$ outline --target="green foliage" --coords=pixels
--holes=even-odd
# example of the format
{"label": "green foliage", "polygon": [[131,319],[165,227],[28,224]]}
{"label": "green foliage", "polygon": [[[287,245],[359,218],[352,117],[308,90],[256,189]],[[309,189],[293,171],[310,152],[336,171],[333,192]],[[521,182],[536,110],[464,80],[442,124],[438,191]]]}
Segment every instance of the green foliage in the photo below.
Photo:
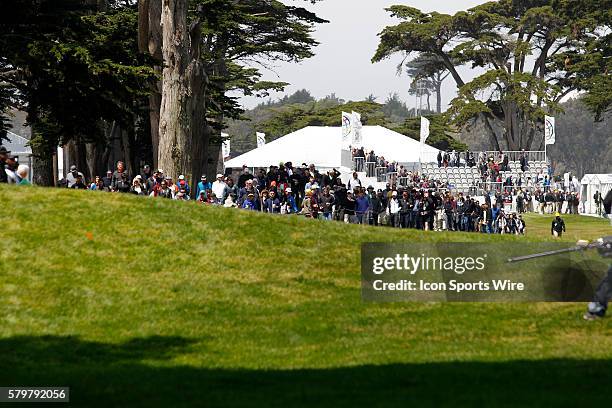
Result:
{"label": "green foliage", "polygon": [[362,116],[362,123],[365,125],[382,125],[385,123],[381,105],[376,103],[368,102],[351,102],[328,107],[325,106],[325,100],[322,107],[316,102],[303,105],[292,105],[282,109],[277,109],[273,117],[268,121],[259,125],[256,130],[263,132],[270,136],[269,140],[273,140],[287,134],[308,126],[339,126],[341,115],[343,111],[354,111],[359,112]]}
{"label": "green foliage", "polygon": [[313,56],[313,48],[319,44],[312,36],[314,25],[327,22],[304,8],[286,5],[279,1],[269,1],[261,0],[245,2],[231,2],[219,0],[194,0],[192,4],[193,8],[201,7],[192,14],[202,19],[203,57],[210,77],[209,108],[208,117],[225,116],[229,118],[238,118],[243,112],[236,97],[228,97],[227,94],[255,95],[261,97],[268,97],[270,91],[282,91],[288,83],[281,82],[262,81],[260,67],[266,68],[268,62],[297,62]]}
{"label": "green foliage", "polygon": [[[433,56],[438,59],[440,68],[452,74],[460,93],[452,105],[451,114],[458,126],[482,118],[492,123],[487,128],[494,132],[494,124],[505,128],[501,135],[492,135],[494,140],[503,139],[509,148],[530,148],[535,139],[534,132],[542,136],[543,115],[558,113],[560,99],[573,91],[587,91],[585,101],[598,118],[610,108],[612,90],[609,78],[611,56],[609,28],[612,22],[610,10],[611,1],[599,2],[592,0],[578,3],[570,0],[541,0],[523,1],[501,0],[482,4],[451,16],[437,13],[424,13],[411,7],[394,6],[386,10],[401,20],[399,24],[385,28],[380,35],[380,44],[373,58],[373,63],[398,53],[406,59],[414,52],[418,58]],[[466,84],[456,67],[463,65],[485,69],[486,73]]]}
{"label": "green foliage", "polygon": [[[444,151],[451,150],[464,151],[468,148],[465,144],[460,142],[453,137],[454,135],[451,131],[447,116],[440,114],[425,115],[425,117],[430,120],[430,135],[427,141],[427,144]],[[393,130],[403,134],[412,138],[415,140],[420,140],[420,133],[421,123],[420,118],[408,118],[401,126],[392,128]]]}
{"label": "green foliage", "polygon": [[53,147],[73,139],[92,141],[101,135],[99,120],[116,120],[125,125],[133,124],[135,115],[145,113],[139,111],[137,101],[146,95],[146,83],[154,74],[147,61],[137,53],[136,38],[137,15],[133,7],[120,5],[110,8],[108,12],[98,12],[78,1],[32,2],[13,0],[27,9],[13,20],[3,20],[0,29],[1,54],[18,73],[9,79],[17,92],[14,98],[21,99],[28,112],[28,122],[36,128],[33,144],[43,144]]}
{"label": "green foliage", "polygon": [[[383,105],[370,100],[355,102],[346,102],[332,94],[320,100],[303,103],[285,104],[280,102],[287,100],[302,99],[305,94],[310,95],[307,91],[299,91],[298,95],[288,96],[276,103],[264,104],[247,113],[247,117],[253,122],[238,121],[232,122],[228,128],[232,138],[232,145],[235,152],[242,153],[256,147],[253,135],[255,131],[267,133],[267,140],[271,141],[308,126],[324,126],[339,127],[342,112],[359,112],[362,117],[362,124],[374,126],[380,125],[419,140],[420,118],[407,119],[411,113],[404,102],[400,100],[398,95],[391,94]],[[438,148],[463,150],[466,146],[453,139],[451,129],[445,117],[441,115],[431,115],[431,134],[427,143]]]}

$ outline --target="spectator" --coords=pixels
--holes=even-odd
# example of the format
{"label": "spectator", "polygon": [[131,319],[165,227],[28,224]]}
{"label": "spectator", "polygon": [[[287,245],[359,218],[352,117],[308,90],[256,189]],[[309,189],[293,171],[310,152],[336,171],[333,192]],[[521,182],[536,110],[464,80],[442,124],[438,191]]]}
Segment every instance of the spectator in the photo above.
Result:
{"label": "spectator", "polygon": [[[111,190],[114,191],[118,191],[118,184],[121,183],[122,187],[125,191],[125,187],[124,182],[128,182],[126,181],[128,180],[127,173],[125,178],[123,178],[123,174],[125,171],[124,164],[122,161],[118,161],[117,164],[116,169],[112,176],[111,186]],[[129,184],[128,186],[128,191],[129,189]]]}
{"label": "spectator", "polygon": [[349,181],[347,185],[347,190],[352,191],[356,189],[354,188],[361,187],[362,187],[362,183],[358,176],[357,172],[353,172],[352,177]]}
{"label": "spectator", "polygon": [[79,173],[78,172],[75,178],[75,179],[70,188],[72,189],[85,190],[87,189],[87,187],[84,183],[82,175]]}
{"label": "spectator", "polygon": [[29,174],[29,166],[25,165],[21,164],[23,165],[19,165],[16,171],[16,174],[19,179],[17,185],[26,186],[31,185],[31,184],[28,178]]}
{"label": "spectator", "polygon": [[108,170],[105,177],[102,180],[103,182],[103,186],[106,192],[111,190],[112,182],[112,178],[113,172],[110,170]]}
{"label": "spectator", "polygon": [[71,165],[70,170],[66,177],[67,187],[68,188],[72,188],[73,186],[76,182],[78,177],[80,177],[82,183],[84,179],[84,177],[83,173],[79,172],[76,165]]}
{"label": "spectator", "polygon": [[196,195],[200,197],[201,192],[205,192],[208,190],[212,190],[212,184],[207,180],[207,176],[206,175],[202,175],[200,181],[197,186]]}
{"label": "spectator", "polygon": [[555,219],[552,221],[551,228],[551,235],[556,238],[560,238],[565,231],[566,233],[566,227],[564,222],[560,215],[561,214],[557,212],[555,215]]}
{"label": "spectator", "polygon": [[157,197],[165,198],[170,199],[174,199],[174,192],[169,187],[166,180],[163,180],[160,184],[159,188],[156,194]]}
{"label": "spectator", "polygon": [[11,152],[7,150],[5,146],[0,146],[0,183],[8,183],[8,179],[7,174],[5,169],[6,167],[6,161],[8,157],[8,156]]}
{"label": "spectator", "polygon": [[[212,191],[219,200],[222,200],[224,195],[225,189],[227,185],[223,180],[223,175],[221,174],[217,174],[216,176],[216,180],[212,185],[211,191],[212,189]],[[219,201],[220,205],[223,202]]]}
{"label": "spectator", "polygon": [[6,161],[6,166],[5,170],[7,177],[8,184],[16,184],[20,181],[18,175],[17,177],[16,171],[18,167],[18,157],[16,156],[9,156]]}
{"label": "spectator", "polygon": [[96,176],[94,182],[90,184],[89,189],[89,190],[96,191],[105,191],[104,183],[102,179],[98,176]]}
{"label": "spectator", "polygon": [[147,193],[145,189],[142,185],[142,176],[138,175],[133,179],[132,184],[132,185],[129,192],[134,195],[143,196],[147,195]]}

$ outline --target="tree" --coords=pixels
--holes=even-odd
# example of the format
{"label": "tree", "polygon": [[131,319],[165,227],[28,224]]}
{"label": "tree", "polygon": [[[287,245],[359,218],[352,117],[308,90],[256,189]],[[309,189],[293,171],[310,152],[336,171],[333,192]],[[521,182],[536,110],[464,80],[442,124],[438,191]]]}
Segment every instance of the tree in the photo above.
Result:
{"label": "tree", "polygon": [[441,91],[443,82],[450,74],[446,68],[441,58],[434,54],[423,53],[412,60],[405,63],[406,72],[409,77],[413,79],[409,93],[414,94],[416,93],[412,84],[420,80],[426,82],[428,110],[431,110],[429,99],[430,93],[436,94],[436,111],[438,114],[442,112],[442,95]]}
{"label": "tree", "polygon": [[[232,90],[247,94],[267,95],[268,90],[282,90],[286,83],[261,81],[261,72],[248,64],[260,64],[264,61],[297,61],[312,56],[311,48],[318,44],[311,36],[313,23],[325,22],[303,8],[284,5],[279,1],[258,1],[184,0],[163,3],[161,45],[164,62],[160,116],[158,165],[174,176],[184,172],[193,180],[204,172],[216,171],[216,162],[221,145],[220,133],[226,116],[236,117],[242,113],[236,99],[226,95]],[[147,4],[141,2],[141,36],[155,42],[157,38],[151,34],[151,7],[155,6],[157,0],[150,0]],[[150,124],[154,125],[155,117],[153,112]],[[181,102],[191,106],[180,107]],[[151,111],[156,110],[152,102]],[[140,45],[144,49],[144,39]],[[187,30],[188,19],[191,24]],[[174,41],[167,46],[167,41]]]}
{"label": "tree", "polygon": [[402,101],[397,93],[391,93],[386,99],[382,109],[388,119],[393,123],[401,123],[410,116],[410,111],[404,101]]}
{"label": "tree", "polygon": [[[403,20],[400,24],[385,28],[380,35],[380,44],[372,61],[379,61],[398,53],[436,56],[456,82],[459,92],[451,104],[450,114],[457,125],[468,125],[479,119],[486,123],[492,148],[498,149],[502,145],[510,150],[543,148],[543,115],[558,112],[560,100],[574,90],[593,90],[594,72],[602,66],[605,52],[593,52],[606,44],[605,28],[610,22],[606,7],[594,1],[586,1],[590,6],[578,9],[571,0],[536,0],[522,1],[502,0],[497,2],[489,2],[452,16],[435,12],[424,13],[417,9],[405,6],[393,6],[388,9],[392,15]],[[486,71],[466,84],[456,67],[465,64]],[[597,67],[591,70],[587,69],[589,62]],[[582,64],[573,63],[578,59]]]}
{"label": "tree", "polygon": [[8,70],[1,73],[0,82],[8,84],[12,87],[12,106],[25,110],[32,133],[31,143],[34,159],[34,171],[37,184],[53,185],[52,158],[58,145],[73,141],[81,144],[101,138],[103,131],[102,122],[106,120],[124,123],[133,130],[134,118],[138,113],[137,101],[144,81],[151,73],[144,62],[139,59],[135,48],[135,10],[122,3],[81,0],[11,0],[13,14],[0,17],[0,56]]}
{"label": "tree", "polygon": [[[383,126],[403,134],[416,140],[420,140],[420,120],[416,118],[406,118],[397,124],[397,117],[391,117],[385,112],[393,112],[393,109],[389,110],[384,105],[368,101],[342,103],[330,106],[323,100],[313,103],[291,105],[274,109],[272,117],[257,126],[255,130],[265,132],[270,141],[307,126],[338,126],[343,111],[349,112],[355,111],[360,113],[364,125],[374,126],[378,125]],[[453,139],[448,121],[443,115],[430,115],[429,117],[432,123],[430,136],[427,143],[441,149],[453,149],[464,150],[467,146]]]}

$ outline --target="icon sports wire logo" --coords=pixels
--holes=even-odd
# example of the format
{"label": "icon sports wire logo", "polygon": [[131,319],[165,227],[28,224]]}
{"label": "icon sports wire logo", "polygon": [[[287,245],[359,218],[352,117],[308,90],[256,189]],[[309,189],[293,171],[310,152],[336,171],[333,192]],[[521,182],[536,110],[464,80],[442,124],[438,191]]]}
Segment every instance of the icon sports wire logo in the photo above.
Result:
{"label": "icon sports wire logo", "polygon": [[451,271],[459,275],[463,274],[467,271],[483,271],[486,267],[485,262],[487,254],[477,257],[439,257],[425,256],[425,254],[415,257],[409,255],[405,254],[397,254],[392,257],[374,257],[372,261],[372,272],[376,275],[381,275],[388,271],[404,271],[414,276],[418,271]]}

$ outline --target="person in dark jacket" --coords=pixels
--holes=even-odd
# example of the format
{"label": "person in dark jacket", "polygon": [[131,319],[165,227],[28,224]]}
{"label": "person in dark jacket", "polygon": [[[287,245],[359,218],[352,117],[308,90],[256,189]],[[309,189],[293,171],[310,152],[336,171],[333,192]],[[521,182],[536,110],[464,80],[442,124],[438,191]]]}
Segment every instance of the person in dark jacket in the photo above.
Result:
{"label": "person in dark jacket", "polygon": [[408,191],[403,191],[400,199],[399,200],[399,216],[400,220],[399,221],[401,228],[409,228],[410,224],[410,218],[412,209]]}
{"label": "person in dark jacket", "polygon": [[323,193],[320,198],[320,202],[319,205],[321,213],[322,213],[323,219],[328,220],[332,220],[333,214],[333,206],[335,201],[334,196],[330,192],[330,188],[325,186]]}
{"label": "person in dark jacket", "polygon": [[126,193],[130,192],[131,186],[128,180],[128,176],[126,172],[122,172],[121,174],[120,172],[120,179],[114,183],[114,189],[113,191],[122,193]]}
{"label": "person in dark jacket", "polygon": [[355,203],[355,208],[356,222],[359,224],[365,224],[367,223],[369,207],[369,199],[365,195],[363,189],[359,189]]}
{"label": "person in dark jacket", "polygon": [[81,174],[77,174],[75,181],[70,188],[73,189],[85,190],[88,189],[83,180],[83,178]]}
{"label": "person in dark jacket", "polygon": [[563,232],[566,232],[566,227],[564,222],[562,218],[561,217],[559,212],[555,213],[555,218],[552,222],[551,227],[551,233],[554,237],[559,238],[561,237]]}
{"label": "person in dark jacket", "polygon": [[370,208],[371,214],[370,221],[370,225],[379,226],[379,215],[383,212],[385,207],[382,202],[382,190],[378,190],[378,192],[374,193],[372,188],[372,191],[368,190],[370,202]]}
{"label": "person in dark jacket", "polygon": [[249,168],[245,165],[243,168],[242,174],[239,176],[238,180],[237,185],[239,189],[244,188],[247,180],[251,180],[254,178],[252,174],[250,174],[250,172]]}
{"label": "person in dark jacket", "polygon": [[113,172],[110,170],[109,169],[106,173],[106,176],[102,177],[103,186],[106,191],[110,191],[112,183],[112,176]]}
{"label": "person in dark jacket", "polygon": [[7,174],[5,170],[6,162],[10,153],[4,146],[0,146],[0,183],[8,183],[8,178]]}
{"label": "person in dark jacket", "polygon": [[269,196],[265,202],[266,212],[275,214],[279,214],[281,211],[281,203],[278,197],[277,196],[276,191],[272,190],[269,192]]}
{"label": "person in dark jacket", "polygon": [[[612,263],[609,263],[608,270],[604,278],[597,287],[593,301],[588,304],[587,311],[584,316],[584,320],[597,320],[605,316],[608,307],[608,303],[612,297]],[[601,256],[605,258],[612,258],[612,236],[607,236],[598,240],[600,245],[598,251]],[[588,241],[578,241],[578,245],[589,245]],[[610,201],[612,201],[612,197],[609,193]],[[610,208],[608,206],[608,214]]]}
{"label": "person in dark jacket", "polygon": [[[118,161],[116,169],[112,176],[111,186],[111,190],[114,191],[118,191],[118,183],[123,181],[124,180],[123,175],[125,172],[124,164],[122,161]],[[125,178],[126,182],[128,180],[127,173]],[[128,189],[128,192],[130,187],[128,182],[127,191]]]}
{"label": "person in dark jacket", "polygon": [[612,190],[610,190],[607,194],[603,201],[603,204],[605,213],[612,217]]}

